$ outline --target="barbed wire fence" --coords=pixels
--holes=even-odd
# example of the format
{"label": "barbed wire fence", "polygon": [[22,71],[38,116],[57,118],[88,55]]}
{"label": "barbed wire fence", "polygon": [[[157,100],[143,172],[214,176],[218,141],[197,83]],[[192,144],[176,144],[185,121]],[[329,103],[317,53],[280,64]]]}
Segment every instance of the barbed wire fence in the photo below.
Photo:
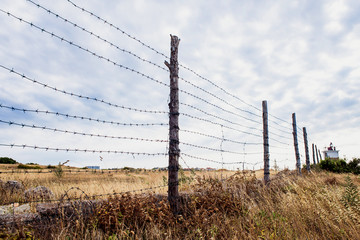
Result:
{"label": "barbed wire fence", "polygon": [[[72,40],[70,34],[52,31],[48,25],[45,27],[16,13],[0,8],[0,15],[8,20],[8,24],[20,24],[22,29],[28,31],[36,41],[46,39],[59,48],[69,49],[84,58],[89,59],[114,74],[118,74],[125,83],[109,84],[102,79],[97,79],[100,84],[93,89],[78,83],[70,81],[68,86],[55,78],[46,79],[45,75],[28,69],[20,70],[23,66],[14,66],[8,63],[0,63],[0,78],[8,79],[7,92],[19,85],[30,89],[26,94],[36,93],[45,100],[29,104],[18,96],[4,98],[0,104],[1,113],[0,125],[9,132],[19,132],[23,137],[15,137],[5,142],[0,142],[0,148],[53,152],[64,157],[76,158],[80,154],[105,154],[119,156],[130,156],[131,163],[146,161],[146,165],[159,166],[167,166],[168,160],[174,163],[168,165],[169,177],[167,185],[154,186],[131,191],[132,192],[153,191],[160,188],[168,187],[169,199],[178,200],[179,195],[178,190],[179,180],[177,175],[181,164],[191,171],[208,166],[208,170],[223,169],[257,169],[264,168],[264,175],[268,174],[270,163],[293,162],[301,173],[301,159],[306,158],[306,163],[309,167],[308,153],[306,149],[307,141],[299,139],[301,154],[296,148],[298,136],[304,135],[305,130],[289,122],[266,111],[266,123],[268,130],[264,129],[264,110],[240,98],[208,78],[170,57],[107,20],[69,0],[65,1],[71,6],[93,19],[120,33],[128,39],[153,52],[163,60],[171,60],[166,66],[127,48],[54,10],[31,0],[26,1],[51,17],[51,21],[62,21],[67,31],[80,31],[87,41]],[[99,94],[96,88],[106,87],[103,85],[111,85],[105,88],[112,92],[118,90],[124,95],[112,101],[110,94]],[[135,103],[129,101],[125,95],[130,92],[141,100]],[[105,45],[109,51],[102,52],[89,41]],[[127,193],[117,192],[90,196],[90,198]],[[114,51],[121,56],[122,61],[109,56]],[[177,95],[177,100],[167,93],[169,89]],[[177,109],[166,109],[167,105],[171,106],[177,103]],[[151,107],[152,99],[155,103],[156,110]],[[313,151],[313,163],[318,153]],[[47,103],[46,97],[52,100],[52,104]],[[111,160],[121,162],[116,156]],[[173,209],[177,212],[177,206],[174,202]],[[24,141],[13,143],[12,139]],[[173,44],[170,52],[176,51]],[[36,170],[32,173],[47,173]],[[166,80],[170,73],[170,84]],[[88,70],[92,66],[82,66]],[[55,73],[61,79],[61,73]],[[153,88],[150,94],[147,88]],[[173,70],[180,71],[173,75]],[[130,81],[130,86],[124,86]],[[179,119],[174,123],[174,117]],[[73,129],[75,125],[80,129]],[[179,81],[172,85],[174,80]],[[38,74],[39,80],[35,79]]]}

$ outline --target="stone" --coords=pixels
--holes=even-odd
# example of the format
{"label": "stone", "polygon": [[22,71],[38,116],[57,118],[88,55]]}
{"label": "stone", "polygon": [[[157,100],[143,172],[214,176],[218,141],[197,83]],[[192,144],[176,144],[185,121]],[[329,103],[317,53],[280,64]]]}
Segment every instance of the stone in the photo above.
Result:
{"label": "stone", "polygon": [[15,214],[30,213],[31,211],[31,209],[30,204],[25,204],[21,205],[17,207],[14,208],[14,212]]}
{"label": "stone", "polygon": [[32,188],[25,191],[25,199],[26,201],[39,200],[48,200],[53,198],[54,196],[53,192],[48,188],[43,186],[37,186],[39,187]]}
{"label": "stone", "polygon": [[23,184],[17,181],[11,180],[9,181],[7,181],[4,185],[3,183],[3,188],[5,191],[10,193],[11,194],[23,192],[24,188]]}

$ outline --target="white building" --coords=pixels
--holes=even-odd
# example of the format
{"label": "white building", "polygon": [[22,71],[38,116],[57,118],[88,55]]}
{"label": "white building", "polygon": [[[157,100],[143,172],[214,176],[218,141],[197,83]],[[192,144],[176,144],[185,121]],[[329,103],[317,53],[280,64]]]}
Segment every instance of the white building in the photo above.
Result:
{"label": "white building", "polygon": [[324,152],[325,160],[326,158],[335,159],[339,159],[339,150],[336,150],[336,146],[335,148],[331,142],[330,145],[330,146],[324,149],[326,150],[322,151]]}

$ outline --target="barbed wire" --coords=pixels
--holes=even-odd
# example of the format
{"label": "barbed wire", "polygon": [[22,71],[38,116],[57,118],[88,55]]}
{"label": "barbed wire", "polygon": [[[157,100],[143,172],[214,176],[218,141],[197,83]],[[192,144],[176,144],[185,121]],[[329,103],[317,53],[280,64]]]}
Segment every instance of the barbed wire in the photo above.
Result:
{"label": "barbed wire", "polygon": [[[34,27],[42,32],[57,38],[62,41],[63,41],[84,51],[98,58],[106,61],[113,64],[114,65],[125,69],[135,73],[151,80],[164,86],[169,87],[169,85],[145,74],[138,71],[134,69],[127,67],[112,60],[108,58],[102,56],[73,42],[68,40],[63,37],[61,37],[58,35],[50,32],[45,29],[23,19],[1,9],[0,10],[0,11],[7,15],[19,20],[21,22],[22,22],[26,23],[32,27]],[[220,107],[206,100],[188,92],[184,90],[178,90],[181,92],[204,102],[210,105],[227,112],[231,113],[233,112],[231,112]],[[238,114],[233,113],[238,116],[251,121],[259,123],[258,121],[255,121]],[[256,116],[258,115],[253,114]]]}
{"label": "barbed wire", "polygon": [[271,134],[284,139],[291,140],[293,139],[289,137],[288,137],[275,133],[271,131],[269,131],[269,136]]}
{"label": "barbed wire", "polygon": [[87,13],[96,18],[104,23],[120,32],[130,38],[136,41],[147,48],[164,57],[168,59],[169,59],[169,57],[152,47],[146,44],[140,40],[133,36],[129,34],[123,30],[106,20],[102,18],[94,13],[82,7],[80,7],[71,1],[70,0],[66,0],[70,3],[75,7],[81,10],[82,11]]}
{"label": "barbed wire", "polygon": [[[107,59],[95,53],[83,48],[80,46],[60,37],[43,29],[28,22],[11,14],[0,9],[0,11],[1,11],[18,19],[18,20],[23,21],[28,24],[30,24],[33,28],[33,26],[37,28],[43,32],[45,32],[52,35],[54,38],[54,36],[60,39],[61,40],[66,42],[88,52],[97,57],[101,59],[108,60],[109,63],[109,59]],[[136,70],[132,69],[128,69],[128,68],[121,65],[123,67],[129,70],[134,71],[138,74],[142,74],[140,72],[136,72]],[[256,136],[260,136],[259,135],[255,135],[251,133],[241,131],[244,133],[249,134]],[[95,98],[91,99],[91,98],[89,99],[89,97],[84,97],[86,98],[90,100],[97,99]],[[189,95],[189,93],[185,91],[181,91],[184,93]],[[24,146],[28,147],[27,145],[18,145],[20,146]],[[187,70],[192,71],[196,74],[193,70],[189,69]],[[49,148],[48,148],[45,150],[53,150]],[[29,0],[27,0],[34,4],[36,4]],[[18,74],[21,76],[24,78],[24,75],[22,75]],[[253,114],[252,112],[248,112],[249,114]],[[257,122],[252,119],[249,119],[252,121]],[[281,120],[287,123],[287,122],[279,118]],[[222,124],[218,124],[218,125],[223,126]],[[196,96],[191,94],[190,96]],[[80,95],[76,97],[81,97],[81,95]],[[280,135],[276,135],[280,137],[282,136]],[[208,148],[209,151],[212,148]],[[56,88],[52,90],[55,90],[56,92]],[[59,90],[61,91],[59,92],[65,92],[63,91]],[[260,116],[255,114],[254,114],[256,116]],[[168,113],[166,112],[161,112],[164,113]],[[92,150],[95,151],[99,151],[97,150]],[[114,63],[116,62],[112,62],[110,63]],[[8,69],[6,70],[10,70],[10,71],[12,70]],[[244,100],[238,99],[242,101]],[[261,110],[257,108],[257,109],[261,111]],[[271,133],[275,135],[277,134]],[[194,145],[192,146],[196,146],[198,145]],[[85,150],[85,152],[87,151],[89,150]],[[67,0],[70,2],[72,1]],[[222,89],[221,87],[218,88]],[[226,91],[225,89],[222,90]],[[200,74],[199,77],[201,77]],[[35,81],[33,80],[32,80],[33,82]],[[215,86],[217,86],[216,83]],[[12,145],[15,146],[15,144]],[[97,36],[99,35],[94,35]],[[206,80],[205,77],[204,79]],[[169,85],[164,85],[167,86]],[[206,91],[205,88],[204,90]],[[202,98],[197,98],[200,99]],[[115,63],[114,65],[116,65]],[[30,78],[29,80],[31,80]],[[209,79],[208,81],[210,81]],[[44,87],[46,87],[45,85]],[[198,88],[200,88],[199,86]],[[236,97],[235,95],[234,97]],[[103,100],[102,102],[104,102]],[[234,107],[236,107],[235,105]],[[280,124],[279,126],[281,126]],[[54,130],[53,128],[52,130]],[[234,128],[233,130],[235,130]],[[258,128],[257,130],[259,130]],[[287,139],[289,139],[288,137]],[[280,141],[279,143],[281,143]],[[28,146],[30,147],[32,146]],[[205,148],[207,148],[206,146]]]}
{"label": "barbed wire", "polygon": [[[224,165],[233,164],[242,164],[255,165],[252,163],[244,162],[240,161],[236,162],[223,162],[214,160],[207,158],[199,157],[191,155],[185,153],[181,153],[181,155],[191,158],[200,160],[214,163],[221,164],[226,164]],[[249,154],[262,154],[262,152],[258,152],[260,153],[246,153]]]}
{"label": "barbed wire", "polygon": [[[107,61],[117,66],[136,73],[140,75],[158,83],[165,86],[169,87],[169,85],[153,78],[134,69],[125,66],[114,61],[104,57],[96,53],[70,41],[53,33],[51,33],[45,29],[23,19],[1,9],[0,10],[0,11],[14,18],[19,20],[20,22],[24,22],[28,24],[32,27],[34,27],[41,31],[46,33],[63,41],[84,51],[89,53],[94,56]],[[190,93],[183,90],[179,90],[182,92],[196,98],[220,109],[224,110],[224,109],[213,104],[209,102]],[[257,122],[258,121],[251,120],[243,116],[239,115],[240,116],[251,121]],[[227,93],[229,93],[224,89],[220,87],[219,88],[221,89]],[[259,117],[261,116],[251,113],[254,115]],[[242,111],[245,111],[242,109],[236,108]],[[248,111],[247,111],[245,112],[252,113]]]}
{"label": "barbed wire", "polygon": [[62,148],[49,147],[21,144],[8,144],[0,143],[0,146],[5,147],[17,148],[21,148],[25,149],[26,148],[30,148],[36,150],[54,151],[59,152],[73,152],[75,153],[79,152],[90,153],[94,153],[123,154],[135,156],[135,155],[154,156],[158,156],[167,155],[167,153],[152,153],[136,152],[117,150],[103,150],[83,149]]}
{"label": "barbed wire", "polygon": [[270,152],[270,154],[283,155],[289,155],[289,153],[283,152]]}
{"label": "barbed wire", "polygon": [[276,142],[281,144],[290,146],[290,144],[280,141],[271,137],[269,137],[269,139]]}
{"label": "barbed wire", "polygon": [[[168,186],[168,184],[164,185],[160,185],[151,187],[144,188],[125,191],[101,194],[90,195],[86,194],[83,190],[77,187],[72,187],[65,191],[63,195],[58,199],[46,199],[36,200],[14,201],[6,203],[3,204],[6,205],[14,204],[18,203],[21,204],[34,203],[38,203],[49,202],[47,203],[56,202],[64,202],[65,198],[64,197],[62,197],[68,195],[67,193],[72,190],[78,190],[85,194],[87,199],[91,200],[100,197],[106,197],[119,195],[128,194],[139,192],[149,191],[157,189],[164,188]],[[82,200],[85,198],[79,197],[70,197],[68,196],[67,201],[74,200]]]}
{"label": "barbed wire", "polygon": [[193,119],[197,119],[197,120],[206,122],[216,125],[225,127],[225,128],[233,130],[239,132],[249,135],[252,135],[258,137],[263,137],[260,135],[244,131],[227,126],[216,122],[213,122],[213,121],[198,117],[190,115],[191,114],[183,113],[179,113],[182,115]]}
{"label": "barbed wire", "polygon": [[[221,156],[222,166],[221,164],[223,170],[224,166],[223,168],[224,161],[223,152],[224,135],[223,126],[221,126],[222,139],[220,143]],[[221,174],[221,179],[222,177],[222,172]]]}
{"label": "barbed wire", "polygon": [[116,104],[106,101],[105,100],[78,94],[71,92],[59,89],[36,80],[28,77],[24,74],[22,74],[18,72],[12,68],[7,67],[1,64],[0,63],[0,67],[7,70],[11,73],[15,74],[33,83],[44,87],[45,88],[51,89],[57,92],[67,95],[79,98],[93,101],[108,105],[109,106],[123,109],[132,111],[148,113],[163,114],[168,114],[168,112],[164,111],[160,111],[150,110],[140,109],[129,107],[124,106]]}
{"label": "barbed wire", "polygon": [[287,149],[288,151],[289,147],[278,146],[270,145],[269,145],[270,149],[273,148],[283,149]]}
{"label": "barbed wire", "polygon": [[291,125],[293,124],[289,122],[288,121],[278,117],[271,114],[269,114],[270,116],[284,123],[288,123],[286,124]]}
{"label": "barbed wire", "polygon": [[[82,11],[87,13],[101,21],[110,26],[121,32],[121,33],[138,42],[142,45],[153,51],[158,54],[168,59],[169,59],[169,57],[159,51],[158,51],[152,47],[146,44],[140,40],[134,37],[118,27],[92,12],[82,7],[80,7],[74,3],[70,0],[66,0],[70,3],[75,7],[81,10]],[[245,101],[230,93],[221,87],[217,85],[208,79],[195,72],[195,71],[181,64],[179,64],[179,66],[191,72],[202,79],[205,80],[228,95],[229,95],[249,106],[250,106],[260,111],[262,110],[252,105],[245,102]],[[261,117],[251,112],[248,113]]]}
{"label": "barbed wire", "polygon": [[88,30],[84,27],[81,26],[66,18],[62,17],[62,16],[39,4],[34,2],[31,0],[26,0],[39,8],[44,10],[48,13],[60,19],[76,28],[77,28],[89,34],[106,43],[112,47],[116,48],[118,50],[128,54],[144,62],[146,62],[163,70],[169,72],[169,70],[151,61],[141,57],[136,54],[132,52],[122,48],[112,42],[109,41],[99,35],[95,34],[95,33]]}
{"label": "barbed wire", "polygon": [[203,113],[207,115],[221,120],[229,123],[243,127],[250,129],[256,130],[261,132],[263,130],[258,129],[254,127],[247,126],[237,123],[234,122],[227,119],[225,119],[216,115],[209,113],[199,108],[192,105],[180,102],[180,105],[183,105],[191,108]]}
{"label": "barbed wire", "polygon": [[140,138],[134,137],[115,136],[98,134],[80,132],[69,130],[67,130],[52,128],[44,126],[31,125],[22,123],[19,123],[11,121],[5,121],[0,119],[0,123],[3,123],[22,127],[37,129],[46,130],[63,133],[70,134],[85,136],[95,137],[104,138],[114,139],[131,140],[139,141],[154,142],[169,142],[167,141],[169,140]]}
{"label": "barbed wire", "polygon": [[33,23],[16,16],[9,12],[7,12],[2,9],[0,9],[0,13],[1,12],[18,20],[27,24],[32,27],[36,28],[42,32],[47,34],[58,39],[62,42],[64,42],[79,49],[88,53],[93,56],[103,60],[106,62],[113,64],[113,65],[124,69],[135,73],[139,75],[166,87],[170,87],[169,84],[160,81],[154,78],[139,71],[116,62],[115,61],[98,54],[97,53],[69,40],[45,29],[45,28],[40,27]]}
{"label": "barbed wire", "polygon": [[260,124],[262,123],[259,121],[254,120],[243,116],[239,114],[225,109],[204,99],[186,91],[181,89],[179,89],[179,92],[181,92],[192,97],[201,101],[207,104],[219,109],[223,111],[234,115],[247,120],[253,122]]}
{"label": "barbed wire", "polygon": [[[79,174],[84,173],[88,173],[95,174],[93,173],[104,174],[110,174],[117,173],[126,172],[126,170],[120,169],[94,169],[88,168],[90,169],[79,169],[75,170],[75,169],[72,170],[68,169],[70,170],[63,169],[62,172],[67,173]],[[0,171],[0,174],[35,174],[48,173],[52,173],[56,172],[56,170],[52,170],[48,168],[36,169],[24,169],[22,170],[19,168],[16,169],[11,171]],[[54,168],[56,168],[56,166],[52,165]],[[150,171],[152,170],[147,170]]]}
{"label": "barbed wire", "polygon": [[[119,31],[123,34],[139,43],[143,46],[153,51],[157,54],[166,58],[169,59],[169,57],[163,53],[159,51],[135,37],[131,35],[125,31],[116,26],[115,24],[111,23],[93,12],[92,12],[88,10],[83,7],[81,7],[70,0],[66,0],[76,8],[82,11],[87,13],[93,17],[101,21],[111,27]],[[210,80],[202,76],[193,70],[188,67],[184,66],[183,64],[179,63],[179,66],[191,72],[198,77],[210,83],[210,84],[224,92],[226,94],[238,100],[246,105],[255,109],[260,112],[263,111],[259,108],[253,105],[246,102],[242,99],[233,94],[232,94],[216,84]],[[283,122],[292,125],[289,122],[274,115],[269,113],[269,117],[270,116],[274,118]],[[256,115],[260,117],[262,116]],[[250,113],[253,114],[255,113]]]}
{"label": "barbed wire", "polygon": [[182,156],[180,154],[180,158],[184,163],[187,167],[189,169],[190,169],[191,172],[196,176],[197,176],[196,172],[190,167],[189,166]]}
{"label": "barbed wire", "polygon": [[167,123],[124,123],[113,121],[98,119],[87,117],[56,112],[45,110],[17,108],[16,107],[4,105],[0,103],[0,108],[5,108],[13,111],[17,111],[25,113],[29,112],[34,113],[41,114],[39,113],[60,116],[68,118],[72,118],[77,119],[92,121],[100,123],[107,124],[122,126],[137,126],[135,127],[144,126],[166,126],[169,124]]}
{"label": "barbed wire", "polygon": [[[67,19],[42,6],[42,5],[35,3],[31,0],[26,0],[29,2],[44,10],[50,14],[54,15],[57,18],[64,20],[64,22],[68,23],[75,27],[80,29],[85,32],[108,44],[112,47],[114,47],[118,50],[131,55],[137,58],[138,59],[151,64],[167,72],[169,72],[169,70],[155,63],[138,56],[130,51],[121,48],[115,44],[94,33]],[[180,78],[180,79],[194,87],[206,93],[223,102],[230,106],[231,106],[243,112],[245,112],[259,117],[259,115],[253,113],[247,110],[241,109],[217,96],[214,94],[200,87],[181,77]],[[247,119],[246,117],[243,118]]]}
{"label": "barbed wire", "polygon": [[[290,134],[291,136],[292,132],[292,128],[290,128],[280,125],[273,121],[269,121],[271,120],[268,121],[274,123],[278,126],[280,126],[284,128],[282,129],[281,129],[272,125],[269,125],[269,130],[270,128],[273,129],[278,130],[278,131],[283,133]],[[287,130],[284,130],[285,129]]]}
{"label": "barbed wire", "polygon": [[239,155],[244,155],[245,153],[236,152],[227,150],[212,148],[204,146],[202,146],[194,144],[182,142],[180,140],[180,144],[197,148],[206,149],[206,150],[215,151],[223,153],[227,153]]}
{"label": "barbed wire", "polygon": [[[223,88],[219,86],[210,80],[202,76],[193,70],[181,64],[178,65],[181,67],[182,67],[187,70],[191,72],[198,77],[206,81],[226,94],[238,100],[246,105],[251,107],[261,112],[261,109],[253,105],[248,103],[236,96],[237,95],[232,94]],[[249,111],[247,112],[255,116],[261,117],[261,116],[256,114]]]}
{"label": "barbed wire", "polygon": [[245,143],[251,145],[262,145],[263,143],[244,142],[238,141],[233,140],[225,138],[224,139],[222,138],[207,134],[195,131],[183,129],[180,129],[180,131],[184,132],[198,135],[207,137],[219,140],[221,140],[234,143],[239,144],[243,144]]}
{"label": "barbed wire", "polygon": [[[183,78],[179,77],[179,79],[180,79],[197,89],[198,89],[208,94],[213,97],[230,106],[242,112],[250,114],[257,117],[261,117],[261,116],[249,111],[238,107],[221,98],[210,92],[206,90],[205,89],[198,86]],[[248,118],[244,117],[242,117],[246,119]]]}

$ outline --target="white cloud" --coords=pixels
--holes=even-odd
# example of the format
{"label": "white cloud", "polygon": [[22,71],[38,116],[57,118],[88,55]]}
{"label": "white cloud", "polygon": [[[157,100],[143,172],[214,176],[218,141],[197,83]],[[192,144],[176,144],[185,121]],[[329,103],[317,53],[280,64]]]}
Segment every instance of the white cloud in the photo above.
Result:
{"label": "white cloud", "polygon": [[348,6],[346,4],[347,1],[338,0],[336,1],[329,1],[324,7],[324,11],[326,19],[328,22],[324,27],[325,31],[329,34],[336,34],[340,33],[343,29],[344,27],[342,22],[344,18],[347,14],[349,10]]}

